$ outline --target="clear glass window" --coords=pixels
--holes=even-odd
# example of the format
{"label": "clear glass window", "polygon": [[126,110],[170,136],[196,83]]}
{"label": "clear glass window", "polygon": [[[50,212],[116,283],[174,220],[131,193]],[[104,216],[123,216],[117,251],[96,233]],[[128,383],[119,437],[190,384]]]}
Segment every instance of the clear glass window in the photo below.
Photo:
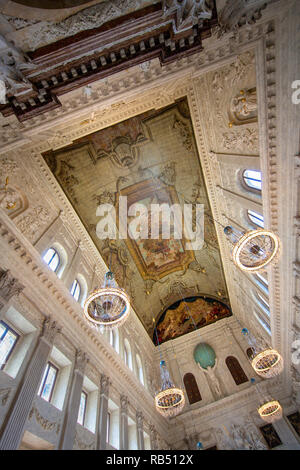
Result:
{"label": "clear glass window", "polygon": [[79,283],[77,279],[76,278],[73,282],[72,286],[71,287],[71,291],[70,289],[71,294],[77,302],[79,300],[81,292],[81,288]]}
{"label": "clear glass window", "polygon": [[110,436],[110,428],[111,416],[110,412],[108,412],[107,417],[107,427],[106,438],[106,442],[108,442],[109,444]]}
{"label": "clear glass window", "polygon": [[0,323],[0,370],[4,369],[9,357],[11,354],[19,338],[19,335],[11,328],[5,323],[2,320]]}
{"label": "clear glass window", "polygon": [[52,396],[58,371],[58,368],[54,366],[51,362],[48,362],[42,379],[38,394],[40,396],[45,400],[49,402],[51,401]]}
{"label": "clear glass window", "polygon": [[43,259],[52,271],[56,272],[60,263],[60,258],[57,252],[54,248],[49,248],[43,257]]}
{"label": "clear glass window", "polygon": [[79,409],[78,418],[77,422],[83,426],[84,424],[86,410],[87,398],[87,393],[84,391],[81,392],[80,404]]}
{"label": "clear glass window", "polygon": [[252,223],[261,228],[264,228],[264,219],[262,215],[254,211],[250,210],[248,210],[247,213],[249,218]]}
{"label": "clear glass window", "polygon": [[249,188],[254,189],[260,192],[262,188],[262,184],[261,171],[257,170],[252,170],[248,169],[243,172],[243,179],[245,183]]}

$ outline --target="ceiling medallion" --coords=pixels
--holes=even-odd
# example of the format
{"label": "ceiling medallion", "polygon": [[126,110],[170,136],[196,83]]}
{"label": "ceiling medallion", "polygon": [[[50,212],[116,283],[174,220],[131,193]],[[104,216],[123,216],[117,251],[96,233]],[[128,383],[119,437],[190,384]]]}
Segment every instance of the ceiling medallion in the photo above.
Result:
{"label": "ceiling medallion", "polygon": [[98,328],[103,328],[108,329],[118,327],[126,321],[130,312],[130,301],[126,292],[122,289],[116,286],[113,273],[109,270],[105,275],[104,284],[102,288],[96,288],[87,298],[84,304],[84,314],[86,319],[91,326]]}
{"label": "ceiling medallion", "polygon": [[155,405],[158,412],[163,416],[169,418],[173,417],[177,415],[181,412],[184,407],[185,403],[185,399],[183,391],[179,388],[175,387],[172,381],[171,381],[168,369],[167,369],[165,361],[162,360],[160,363],[160,367],[161,379],[162,385],[160,391],[156,394],[155,399]]}
{"label": "ceiling medallion", "polygon": [[234,245],[232,253],[233,261],[241,270],[255,272],[264,269],[269,264],[275,260],[280,250],[280,240],[277,235],[270,231],[265,229],[259,229],[246,232],[241,232],[231,226],[224,227],[224,232],[229,240]]}
{"label": "ceiling medallion", "polygon": [[277,400],[272,400],[265,403],[258,408],[258,412],[261,418],[268,423],[272,423],[282,418],[282,408],[280,404]]}
{"label": "ceiling medallion", "polygon": [[274,349],[270,347],[266,347],[259,345],[257,341],[249,332],[246,328],[242,328],[242,334],[247,338],[248,342],[251,347],[252,351],[252,356],[250,357],[251,365],[256,373],[260,376],[268,379],[274,377],[278,375],[282,372],[284,367],[283,360],[282,356]]}

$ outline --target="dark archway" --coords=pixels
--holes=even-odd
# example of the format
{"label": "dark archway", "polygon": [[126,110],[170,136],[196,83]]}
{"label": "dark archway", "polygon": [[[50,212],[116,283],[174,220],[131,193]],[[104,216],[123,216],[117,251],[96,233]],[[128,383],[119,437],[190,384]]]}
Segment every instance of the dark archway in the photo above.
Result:
{"label": "dark archway", "polygon": [[239,362],[236,358],[232,356],[228,356],[226,359],[226,364],[237,386],[244,383],[248,381],[248,379]]}
{"label": "dark archway", "polygon": [[195,403],[202,400],[202,398],[195,378],[193,374],[191,373],[186,373],[183,379],[186,391],[188,396],[189,402],[191,404]]}

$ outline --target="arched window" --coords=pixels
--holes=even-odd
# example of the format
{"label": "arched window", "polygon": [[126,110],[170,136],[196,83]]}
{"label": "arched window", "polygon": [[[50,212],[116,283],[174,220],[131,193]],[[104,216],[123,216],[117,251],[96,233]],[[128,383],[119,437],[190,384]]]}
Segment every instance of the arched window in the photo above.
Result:
{"label": "arched window", "polygon": [[191,404],[195,403],[202,400],[201,394],[200,394],[196,380],[193,374],[192,373],[189,373],[185,374],[183,379],[186,391],[188,396],[189,402]]}
{"label": "arched window", "polygon": [[77,302],[79,300],[81,293],[81,287],[79,282],[76,278],[73,282],[73,283],[70,290],[71,294]]}
{"label": "arched window", "polygon": [[269,304],[261,294],[260,296],[260,293],[255,291],[254,296],[255,296],[255,300],[257,304],[263,311],[268,317],[270,317],[270,313]]}
{"label": "arched window", "polygon": [[261,228],[264,228],[264,217],[260,214],[254,211],[250,210],[248,210],[247,213],[249,219],[251,223]]}
{"label": "arched window", "polygon": [[255,317],[268,334],[269,335],[271,336],[271,330],[270,325],[262,315],[255,311],[254,310],[254,315]]}
{"label": "arched window", "polygon": [[246,352],[247,355],[250,360],[253,358],[254,351],[253,348],[249,347]]}
{"label": "arched window", "polygon": [[59,266],[60,262],[60,258],[57,252],[54,248],[49,248],[45,254],[44,253],[43,259],[52,271],[56,272]]}
{"label": "arched window", "polygon": [[124,342],[124,360],[126,364],[131,370],[133,369],[132,364],[132,359],[131,348],[129,343],[127,339],[125,339]]}
{"label": "arched window", "polygon": [[226,364],[237,386],[244,383],[248,381],[248,379],[241,366],[236,358],[232,356],[228,356],[226,359]]}
{"label": "arched window", "polygon": [[254,276],[255,281],[259,288],[267,295],[269,295],[268,282],[266,278],[266,277],[259,273],[256,273]]}
{"label": "arched window", "polygon": [[252,190],[256,191],[261,192],[262,186],[262,184],[261,171],[257,170],[253,170],[247,169],[243,172],[243,180],[246,186]]}
{"label": "arched window", "polygon": [[138,377],[140,382],[144,385],[144,375],[143,371],[142,362],[140,357],[138,353],[136,356],[137,370]]}

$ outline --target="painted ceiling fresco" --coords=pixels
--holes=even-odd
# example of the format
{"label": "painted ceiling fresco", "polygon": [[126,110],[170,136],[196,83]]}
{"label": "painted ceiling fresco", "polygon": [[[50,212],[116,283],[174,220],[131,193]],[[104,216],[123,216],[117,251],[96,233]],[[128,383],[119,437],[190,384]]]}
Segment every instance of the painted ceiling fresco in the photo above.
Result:
{"label": "painted ceiling fresco", "polygon": [[156,345],[159,341],[159,344],[183,335],[205,326],[226,317],[230,316],[231,312],[228,306],[221,302],[215,299],[194,296],[180,300],[166,309],[157,322],[156,329],[153,336],[153,341]]}
{"label": "painted ceiling fresco", "polygon": [[[215,228],[210,216],[211,212],[192,127],[187,101],[183,99],[166,108],[142,114],[79,139],[70,146],[55,151],[48,152],[44,155],[45,159],[106,262],[111,258],[111,265],[118,283],[129,293],[133,307],[152,338],[154,317],[157,321],[168,306],[182,298],[182,291],[187,296],[203,295],[220,300],[228,305],[227,293]],[[151,203],[203,204],[205,213],[204,228],[204,244],[201,250],[187,250],[185,239],[176,239],[171,226],[171,240],[163,239],[160,234],[158,239],[132,239],[100,240],[97,236],[96,229],[99,218],[96,213],[99,204],[108,203],[113,204],[118,212],[119,195],[127,196],[128,206],[136,202],[144,204],[148,207]]]}

